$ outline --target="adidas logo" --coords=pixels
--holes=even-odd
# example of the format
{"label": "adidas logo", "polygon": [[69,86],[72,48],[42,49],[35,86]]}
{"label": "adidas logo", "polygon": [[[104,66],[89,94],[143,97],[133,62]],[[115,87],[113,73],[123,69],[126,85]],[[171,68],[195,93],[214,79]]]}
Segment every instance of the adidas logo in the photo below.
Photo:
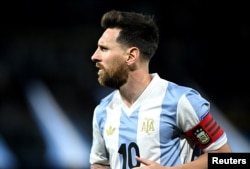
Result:
{"label": "adidas logo", "polygon": [[111,125],[107,130],[106,128],[106,133],[108,136],[112,135],[115,131],[115,127],[114,129]]}

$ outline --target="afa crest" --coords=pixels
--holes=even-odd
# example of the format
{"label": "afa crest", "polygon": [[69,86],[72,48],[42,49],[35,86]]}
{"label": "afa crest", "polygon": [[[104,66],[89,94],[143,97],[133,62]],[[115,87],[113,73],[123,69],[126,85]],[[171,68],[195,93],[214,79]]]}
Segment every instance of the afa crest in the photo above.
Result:
{"label": "afa crest", "polygon": [[150,134],[150,133],[155,131],[154,123],[154,119],[150,118],[145,118],[143,121],[143,122],[142,126],[141,131],[147,133],[149,136]]}
{"label": "afa crest", "polygon": [[201,145],[202,143],[204,145],[209,143],[211,139],[210,138],[208,134],[204,131],[202,127],[200,127],[196,128],[193,132],[194,136],[197,138]]}

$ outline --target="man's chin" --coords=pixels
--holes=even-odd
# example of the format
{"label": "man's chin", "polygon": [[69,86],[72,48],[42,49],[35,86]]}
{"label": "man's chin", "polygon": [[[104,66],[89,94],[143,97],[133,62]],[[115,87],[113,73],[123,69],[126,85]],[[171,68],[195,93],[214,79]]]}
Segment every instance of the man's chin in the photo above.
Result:
{"label": "man's chin", "polygon": [[101,75],[105,72],[104,71],[103,69],[99,69],[97,74],[100,76]]}

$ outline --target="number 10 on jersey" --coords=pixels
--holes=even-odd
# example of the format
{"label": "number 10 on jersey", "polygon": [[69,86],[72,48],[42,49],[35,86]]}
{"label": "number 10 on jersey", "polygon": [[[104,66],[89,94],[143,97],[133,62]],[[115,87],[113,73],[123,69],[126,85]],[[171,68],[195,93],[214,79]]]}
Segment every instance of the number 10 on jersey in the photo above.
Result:
{"label": "number 10 on jersey", "polygon": [[132,142],[128,144],[128,145],[124,143],[122,144],[121,145],[118,151],[118,153],[122,155],[123,162],[122,163],[122,169],[127,169],[126,166],[128,165],[129,168],[138,167],[140,166],[140,163],[139,162],[135,160],[135,156],[140,156],[139,149],[136,143]]}

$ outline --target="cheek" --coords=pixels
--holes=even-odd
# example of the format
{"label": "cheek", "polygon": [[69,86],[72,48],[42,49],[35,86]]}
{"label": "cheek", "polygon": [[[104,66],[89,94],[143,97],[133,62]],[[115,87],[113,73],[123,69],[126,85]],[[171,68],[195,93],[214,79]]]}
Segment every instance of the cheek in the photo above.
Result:
{"label": "cheek", "polygon": [[121,60],[118,60],[114,62],[113,63],[111,67],[113,67],[113,69],[115,69],[117,71],[123,71],[127,69],[127,65],[125,61]]}
{"label": "cheek", "polygon": [[126,59],[122,53],[121,52],[118,52],[114,53],[112,55],[110,54],[105,55],[108,57],[103,56],[103,63],[102,63],[105,68],[109,69],[111,67],[115,67],[124,66],[125,63],[126,65]]}

